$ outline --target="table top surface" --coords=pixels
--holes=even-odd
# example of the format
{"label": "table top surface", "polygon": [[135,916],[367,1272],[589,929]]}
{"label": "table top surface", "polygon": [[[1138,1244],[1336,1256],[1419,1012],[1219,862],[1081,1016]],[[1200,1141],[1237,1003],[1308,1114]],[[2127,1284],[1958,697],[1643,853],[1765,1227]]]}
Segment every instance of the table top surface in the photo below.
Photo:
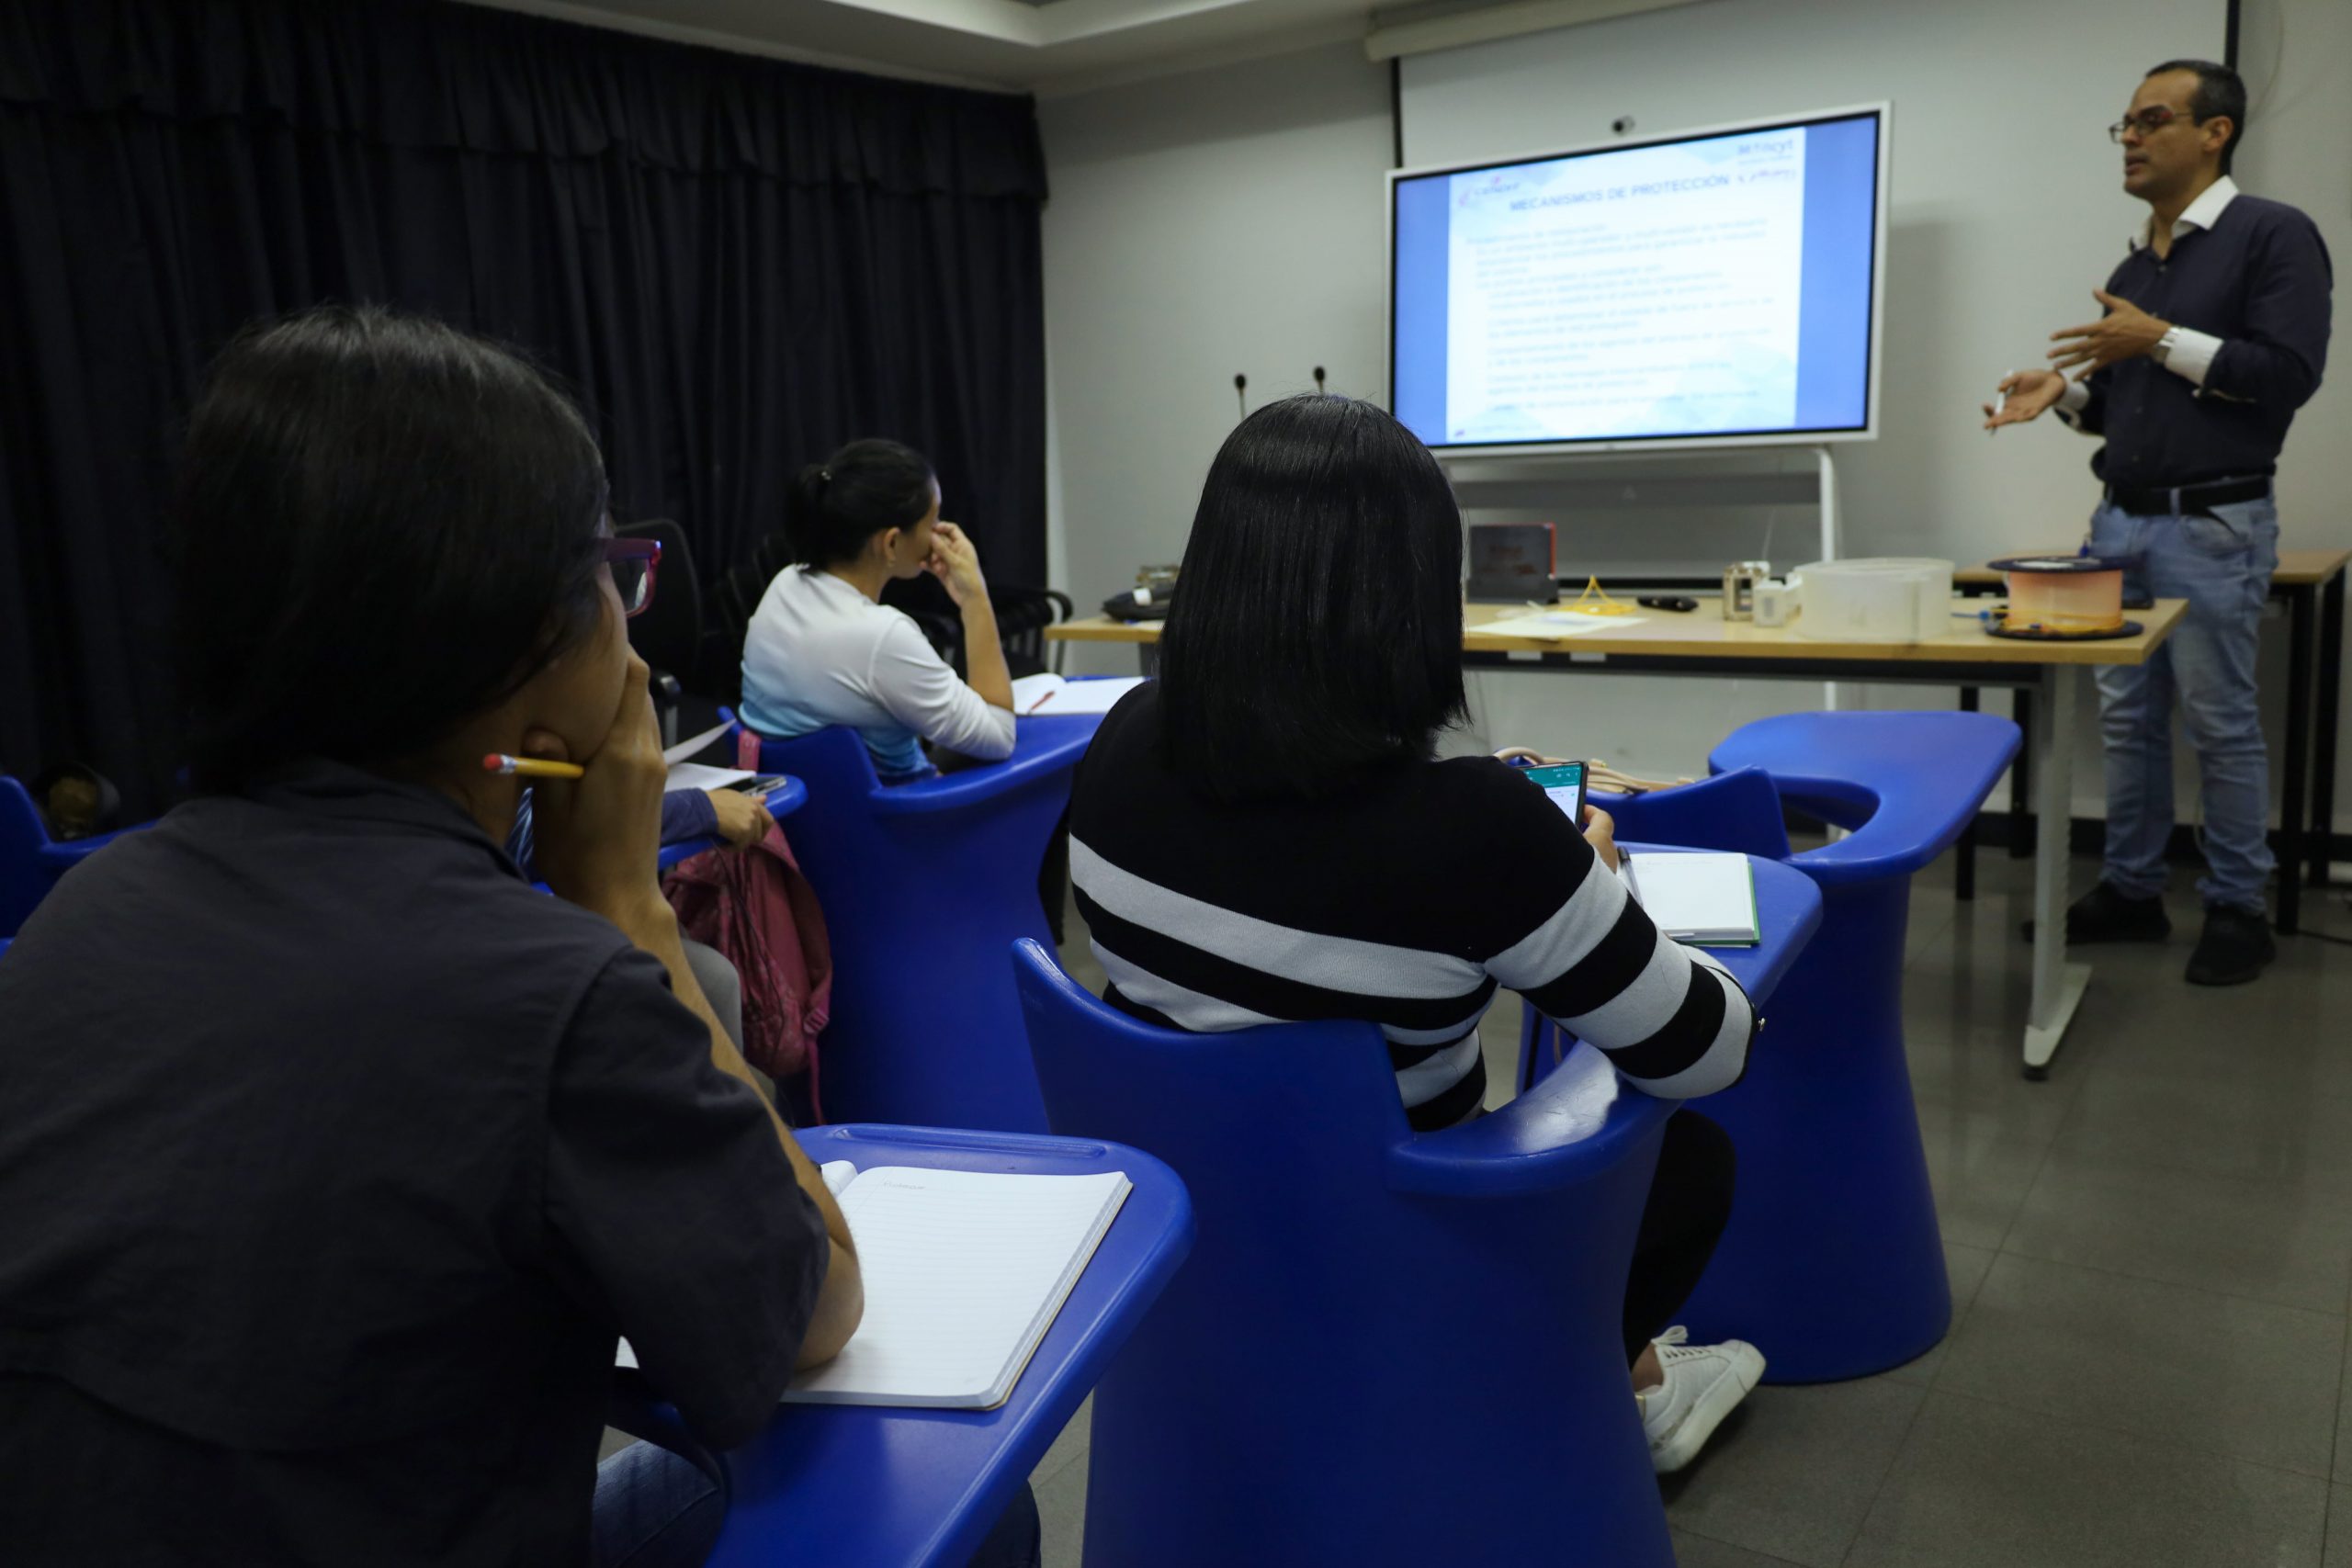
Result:
{"label": "table top surface", "polygon": [[[2177,626],[2187,606],[2185,600],[2163,599],[2152,610],[2129,613],[2144,629],[2130,637],[2084,642],[2030,641],[1993,637],[1970,622],[1955,619],[1951,635],[1915,643],[1826,641],[1801,637],[1792,627],[1760,627],[1750,622],[1724,622],[1710,604],[1685,614],[1641,609],[1623,618],[1631,623],[1560,638],[1506,637],[1480,632],[1482,624],[1530,613],[1524,606],[1475,603],[1465,607],[1465,652],[1533,652],[1715,660],[1729,659],[1937,664],[2140,665]],[[1098,615],[1047,627],[1045,636],[1054,640],[1148,644],[1159,639],[1160,622],[1121,623]],[[1973,613],[1979,602],[1955,600],[1955,609]]]}
{"label": "table top surface", "polygon": [[1124,1170],[1135,1186],[1003,1405],[988,1411],[850,1405],[784,1404],[763,1434],[727,1456],[732,1488],[728,1525],[710,1568],[741,1568],[772,1562],[956,1565],[960,1568],[1080,1404],[1191,1247],[1191,1201],[1182,1183],[1165,1164],[1130,1148],[1090,1140],[870,1125],[838,1125],[801,1130],[796,1134],[813,1161],[849,1159],[862,1170],[887,1165],[1055,1175]]}
{"label": "table top surface", "polygon": [[[2280,550],[2278,566],[2272,580],[2275,586],[2300,587],[2323,585],[2352,563],[2352,549],[2314,548]],[[1985,563],[1955,571],[1954,582],[1975,585],[2001,582],[2003,576]],[[2018,550],[2018,555],[2052,554],[2071,555],[2075,551],[2072,546],[2051,551]]]}

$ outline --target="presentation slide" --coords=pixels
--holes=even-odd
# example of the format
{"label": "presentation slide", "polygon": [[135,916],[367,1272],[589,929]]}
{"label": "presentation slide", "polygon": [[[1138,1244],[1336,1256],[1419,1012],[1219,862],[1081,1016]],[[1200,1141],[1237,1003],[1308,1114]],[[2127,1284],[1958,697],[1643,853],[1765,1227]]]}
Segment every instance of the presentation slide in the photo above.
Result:
{"label": "presentation slide", "polygon": [[1872,113],[1540,161],[1400,178],[1395,185],[1394,392],[1396,415],[1433,447],[1860,431],[1866,426],[1880,117]]}

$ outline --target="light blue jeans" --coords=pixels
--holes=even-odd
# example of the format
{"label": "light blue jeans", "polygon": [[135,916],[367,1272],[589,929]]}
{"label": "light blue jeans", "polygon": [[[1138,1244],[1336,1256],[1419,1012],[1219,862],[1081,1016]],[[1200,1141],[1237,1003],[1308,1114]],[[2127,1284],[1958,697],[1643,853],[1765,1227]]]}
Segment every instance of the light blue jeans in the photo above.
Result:
{"label": "light blue jeans", "polygon": [[2165,886],[2165,849],[2175,822],[2171,731],[2172,707],[2177,694],[2199,767],[2208,874],[2197,885],[2203,903],[2261,913],[2274,859],[2267,839],[2268,756],[2259,723],[2256,671],[2260,617],[2278,557],[2276,502],[2267,499],[2213,506],[2209,514],[2134,516],[2103,502],[2093,515],[2091,552],[2125,561],[2125,593],[2188,599],[2188,613],[2172,635],[2143,666],[2098,668],[2108,812],[2103,877],[2129,897],[2154,897]]}

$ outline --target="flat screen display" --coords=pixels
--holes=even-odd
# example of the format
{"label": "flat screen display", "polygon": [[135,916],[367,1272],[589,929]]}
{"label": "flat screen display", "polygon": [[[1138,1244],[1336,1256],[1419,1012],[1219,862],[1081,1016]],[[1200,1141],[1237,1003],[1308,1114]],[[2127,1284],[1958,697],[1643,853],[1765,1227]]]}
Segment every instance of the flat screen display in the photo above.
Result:
{"label": "flat screen display", "polygon": [[1861,438],[1874,434],[1874,367],[1889,113],[1879,105],[1501,164],[1398,173],[1391,176],[1391,410],[1432,448],[1502,450]]}

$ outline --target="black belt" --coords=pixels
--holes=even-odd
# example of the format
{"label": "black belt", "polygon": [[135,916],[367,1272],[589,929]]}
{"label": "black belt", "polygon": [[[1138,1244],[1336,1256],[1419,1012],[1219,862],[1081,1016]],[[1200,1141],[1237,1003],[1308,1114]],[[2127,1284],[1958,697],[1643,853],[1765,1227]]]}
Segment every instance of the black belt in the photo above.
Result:
{"label": "black belt", "polygon": [[2189,515],[2202,513],[2211,506],[2269,498],[2274,483],[2268,476],[2241,479],[2229,479],[2171,488],[2107,485],[2105,494],[2109,502],[2128,514],[2142,516]]}

